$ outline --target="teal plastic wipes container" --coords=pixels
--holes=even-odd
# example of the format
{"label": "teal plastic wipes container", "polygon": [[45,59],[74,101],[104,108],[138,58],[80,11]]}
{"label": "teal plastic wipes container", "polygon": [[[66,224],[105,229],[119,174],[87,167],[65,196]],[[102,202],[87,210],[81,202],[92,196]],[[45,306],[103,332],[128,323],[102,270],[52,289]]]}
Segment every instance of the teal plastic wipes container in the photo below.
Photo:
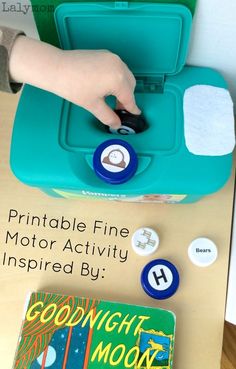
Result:
{"label": "teal plastic wipes container", "polygon": [[[37,187],[52,196],[70,198],[80,197],[101,199],[144,202],[187,203],[193,202],[222,188],[230,176],[232,165],[232,152],[234,145],[232,122],[233,110],[226,83],[219,73],[209,68],[185,66],[191,32],[192,16],[188,8],[182,5],[149,3],[129,3],[124,1],[107,3],[69,3],[58,6],[55,12],[55,21],[62,49],[107,49],[119,55],[127,64],[136,77],[137,83],[135,94],[136,100],[147,122],[147,128],[141,133],[118,137],[130,144],[137,155],[138,162],[135,174],[124,183],[107,183],[96,175],[93,165],[93,155],[99,145],[118,136],[109,133],[95,117],[84,109],[48,92],[26,85],[22,93],[15,118],[11,148],[11,167],[15,175],[27,185]],[[114,109],[115,103],[112,97],[107,101]]]}

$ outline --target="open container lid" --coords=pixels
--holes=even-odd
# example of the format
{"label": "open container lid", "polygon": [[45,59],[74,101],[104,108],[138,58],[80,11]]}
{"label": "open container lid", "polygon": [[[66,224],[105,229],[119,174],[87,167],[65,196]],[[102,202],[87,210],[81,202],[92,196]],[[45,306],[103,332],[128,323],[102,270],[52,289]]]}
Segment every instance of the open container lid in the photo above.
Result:
{"label": "open container lid", "polygon": [[192,22],[192,16],[190,10],[183,5],[171,4],[145,3],[131,3],[120,1],[108,3],[65,3],[58,6],[55,11],[55,20],[58,34],[62,48],[67,50],[72,49],[107,49],[120,56],[122,60],[126,63],[134,74],[138,76],[151,76],[169,74],[176,74],[182,69],[185,63],[188,49]]}

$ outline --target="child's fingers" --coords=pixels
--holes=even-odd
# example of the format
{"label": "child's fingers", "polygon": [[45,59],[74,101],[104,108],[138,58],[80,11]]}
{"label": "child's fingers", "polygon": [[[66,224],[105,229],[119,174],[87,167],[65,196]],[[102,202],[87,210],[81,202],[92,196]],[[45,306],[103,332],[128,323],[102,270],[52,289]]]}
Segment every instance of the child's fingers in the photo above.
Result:
{"label": "child's fingers", "polygon": [[98,120],[99,120],[106,125],[110,126],[114,128],[119,128],[121,124],[120,118],[118,116],[105,102],[103,99],[100,99],[96,101],[91,108],[88,108],[89,111],[95,116],[96,116]]}
{"label": "child's fingers", "polygon": [[134,94],[130,91],[129,90],[127,91],[125,90],[121,95],[120,93],[118,97],[117,95],[117,109],[124,109],[130,112],[130,113],[138,115],[141,114],[141,110],[138,107],[135,101]]}
{"label": "child's fingers", "polygon": [[124,110],[125,109],[123,105],[120,101],[117,100],[116,103],[116,109],[118,110],[122,110],[123,109]]}

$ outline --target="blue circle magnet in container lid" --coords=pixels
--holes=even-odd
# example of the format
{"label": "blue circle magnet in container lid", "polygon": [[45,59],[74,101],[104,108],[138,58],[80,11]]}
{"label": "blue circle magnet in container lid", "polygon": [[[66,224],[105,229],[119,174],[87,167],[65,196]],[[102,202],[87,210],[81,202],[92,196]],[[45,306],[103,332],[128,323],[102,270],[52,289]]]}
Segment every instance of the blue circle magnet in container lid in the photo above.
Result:
{"label": "blue circle magnet in container lid", "polygon": [[147,264],[144,268],[141,275],[141,283],[144,290],[147,294],[153,298],[161,300],[166,299],[172,296],[177,291],[179,284],[179,274],[175,266],[170,262],[166,260],[162,259],[156,259]]}
{"label": "blue circle magnet in container lid", "polygon": [[137,169],[138,164],[138,160],[137,155],[131,145],[125,141],[118,139],[112,139],[104,142],[98,146],[94,153],[93,160],[93,165],[95,173],[103,180],[108,183],[113,184],[120,184],[125,182],[129,180],[135,173]]}

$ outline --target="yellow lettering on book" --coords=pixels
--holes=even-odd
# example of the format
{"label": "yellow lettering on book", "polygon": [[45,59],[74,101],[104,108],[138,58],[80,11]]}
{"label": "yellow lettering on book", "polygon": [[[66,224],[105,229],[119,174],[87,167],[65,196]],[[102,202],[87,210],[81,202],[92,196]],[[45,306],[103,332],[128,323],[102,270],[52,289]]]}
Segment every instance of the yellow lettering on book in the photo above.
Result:
{"label": "yellow lettering on book", "polygon": [[[71,312],[71,307],[68,305],[66,305],[62,307],[56,315],[55,320],[55,324],[58,326],[63,325],[67,320]],[[64,311],[66,311],[65,315],[62,319],[61,321],[60,319],[62,315],[63,315]]]}
{"label": "yellow lettering on book", "polygon": [[111,332],[116,330],[119,335],[123,330],[126,335],[132,330],[134,336],[138,334],[144,322],[151,317],[147,316],[140,316],[134,315],[130,317],[130,313],[123,316],[121,312],[117,311],[115,312],[99,310],[97,313],[94,308],[86,312],[82,306],[77,306],[75,310],[71,306],[67,305],[59,307],[54,303],[45,306],[43,301],[38,301],[31,306],[27,312],[26,318],[29,322],[40,316],[41,323],[46,323],[53,319],[55,325],[60,326],[65,324],[66,326],[73,327],[82,322],[82,329],[88,324],[92,328],[99,330],[103,327],[106,332]]}
{"label": "yellow lettering on book", "polygon": [[134,336],[137,335],[144,321],[150,319],[150,317],[148,316],[140,316],[138,317],[140,320],[140,322],[138,323],[134,332]]}
{"label": "yellow lettering on book", "polygon": [[41,312],[42,311],[36,310],[33,314],[33,310],[37,307],[39,306],[43,307],[44,305],[42,301],[39,301],[37,302],[31,306],[27,312],[26,316],[26,320],[29,321],[31,321],[35,319]]}
{"label": "yellow lettering on book", "polygon": [[[120,344],[118,345],[112,350],[109,361],[110,365],[114,366],[118,365],[121,361],[125,353],[126,349],[125,345],[124,344]],[[119,352],[118,355],[117,359],[114,359],[114,357],[119,350],[120,350],[120,354]]]}
{"label": "yellow lettering on book", "polygon": [[82,326],[83,328],[87,323],[89,319],[89,324],[90,328],[93,328],[95,324],[100,316],[102,314],[103,310],[98,311],[98,313],[97,314],[93,314],[96,312],[93,310],[94,309],[90,310],[86,316],[83,321]]}
{"label": "yellow lettering on book", "polygon": [[128,319],[130,315],[131,314],[127,314],[122,321],[118,329],[118,333],[120,333],[122,330],[124,326],[126,326],[125,333],[127,335],[130,329],[132,324],[136,318],[137,316],[138,315],[134,315],[129,321]]}
{"label": "yellow lettering on book", "polygon": [[110,313],[110,310],[106,312],[103,316],[98,324],[97,329],[98,330],[101,328],[105,320]]}
{"label": "yellow lettering on book", "polygon": [[[51,303],[53,304],[48,305],[43,311],[41,315],[40,320],[42,323],[46,323],[52,319],[53,319],[54,316],[57,309],[57,305],[55,303]],[[47,313],[49,313],[49,314],[46,318]]]}
{"label": "yellow lettering on book", "polygon": [[[66,326],[68,326],[72,327],[77,325],[82,319],[84,315],[84,310],[83,308],[78,306],[75,311],[72,315],[69,320],[66,324]],[[77,320],[73,321],[76,317],[77,317]]]}
{"label": "yellow lettering on book", "polygon": [[[140,351],[138,346],[134,346],[133,348],[129,350],[125,358],[124,362],[124,366],[127,368],[129,368],[134,367],[134,366],[138,359]],[[134,355],[133,359],[130,363],[130,356],[133,355]]]}
{"label": "yellow lettering on book", "polygon": [[146,360],[145,368],[148,369],[150,369],[152,366],[152,364],[157,354],[160,350],[159,349],[155,350],[151,357],[150,356],[150,348],[148,348],[143,354],[140,359],[137,365],[137,368],[144,367],[144,361]]}
{"label": "yellow lettering on book", "polygon": [[[103,359],[103,362],[106,363],[108,359],[111,346],[111,343],[110,343],[103,349],[102,350],[103,342],[102,340],[96,348],[91,358],[91,362],[92,362],[96,359],[97,355],[98,357],[97,359],[99,363],[102,359]],[[104,357],[104,359],[103,358]]]}
{"label": "yellow lettering on book", "polygon": [[112,314],[108,319],[105,326],[105,330],[108,332],[109,332],[113,331],[115,327],[120,323],[117,322],[113,322],[111,326],[110,324],[115,316],[121,317],[123,315],[119,312],[116,312]]}
{"label": "yellow lettering on book", "polygon": [[[151,356],[150,353],[150,348],[147,348],[138,361],[138,358],[140,354],[140,350],[138,346],[133,347],[126,352],[126,348],[124,344],[120,344],[113,348],[111,348],[112,342],[103,347],[104,342],[102,340],[96,348],[91,358],[91,362],[97,361],[98,362],[109,363],[109,365],[114,366],[118,365],[124,359],[124,368],[132,368],[135,364],[137,368],[145,367],[145,369],[151,369],[154,360],[159,350],[155,350]],[[130,358],[134,353],[134,358],[130,362]]]}

